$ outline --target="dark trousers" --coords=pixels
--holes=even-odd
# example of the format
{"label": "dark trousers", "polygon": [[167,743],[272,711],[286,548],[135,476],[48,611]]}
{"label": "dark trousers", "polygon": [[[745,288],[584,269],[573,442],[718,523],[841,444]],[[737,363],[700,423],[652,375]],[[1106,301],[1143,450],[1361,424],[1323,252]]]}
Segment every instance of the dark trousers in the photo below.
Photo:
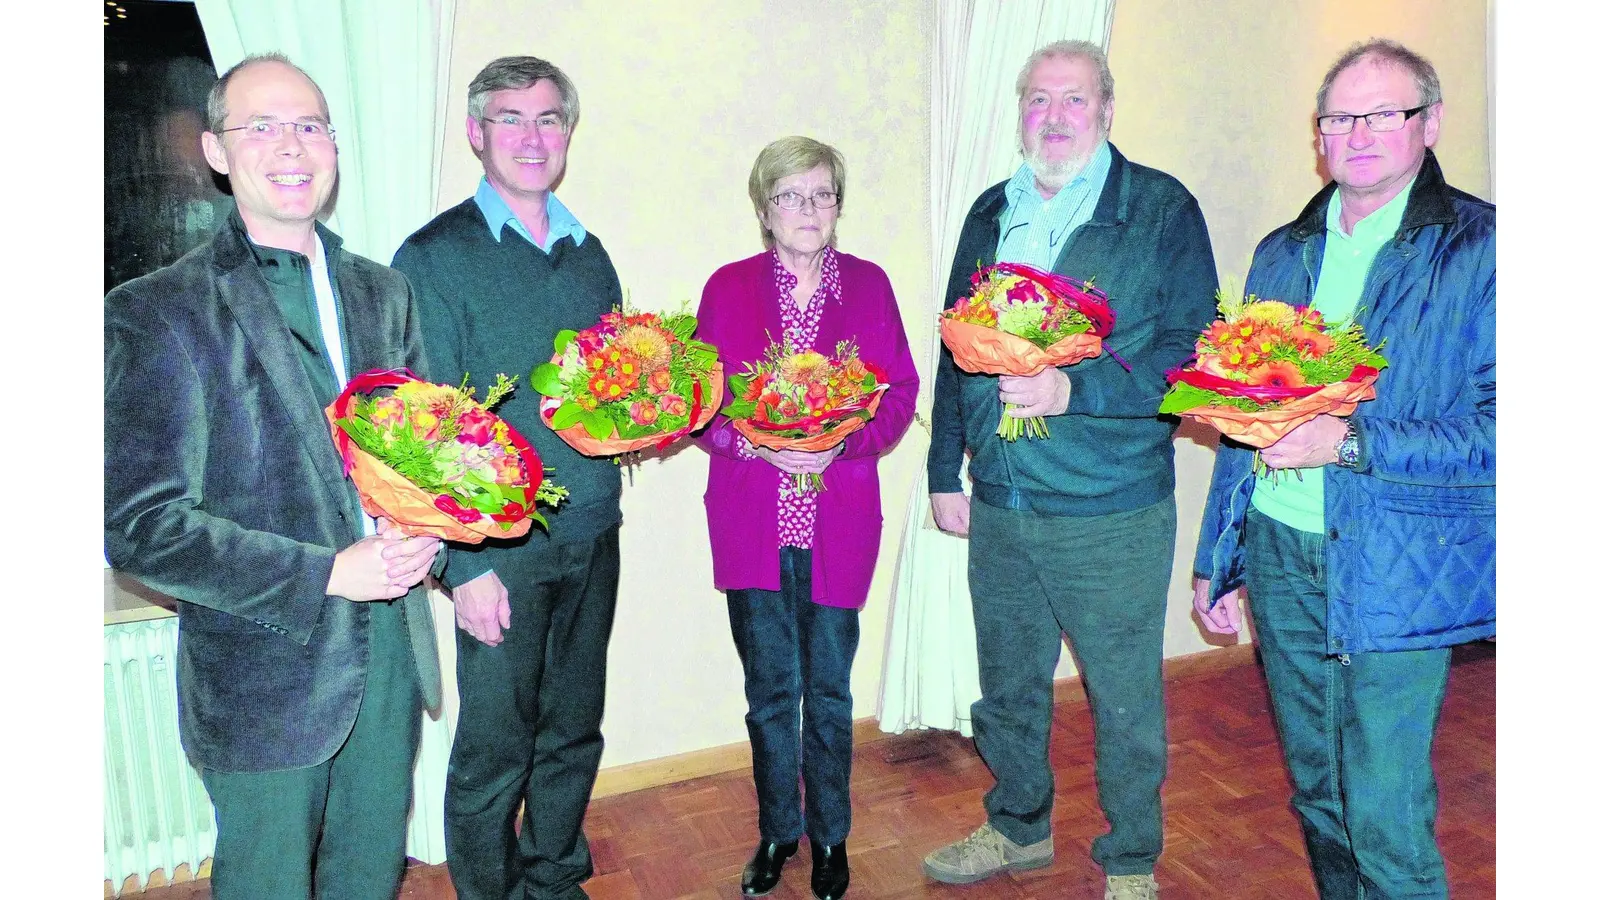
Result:
{"label": "dark trousers", "polygon": [[972,705],[976,745],[997,782],[984,799],[990,823],[1010,840],[1026,845],[1050,838],[1054,783],[1049,756],[1054,674],[1064,633],[1076,656],[1094,723],[1098,797],[1111,829],[1094,841],[1090,856],[1110,875],[1150,874],[1162,848],[1161,786],[1166,774],[1167,748],[1162,666],[1167,597],[1175,540],[1175,503],[1171,498],[1143,509],[1090,517],[1053,517],[972,502],[968,575],[973,604],[982,699]]}
{"label": "dark trousers", "polygon": [[1447,897],[1445,872],[1434,834],[1438,794],[1430,757],[1449,672],[1451,649],[1329,655],[1326,626],[1328,603],[1324,537],[1292,528],[1252,509],[1248,514],[1245,542],[1248,594],[1272,704],[1294,790],[1291,803],[1300,818],[1319,895],[1326,900]]}
{"label": "dark trousers", "polygon": [[[730,626],[743,667],[749,711],[745,718],[751,744],[761,840],[782,843],[798,840],[802,833],[829,847],[846,840],[851,824],[850,795],[853,714],[850,674],[859,639],[859,610],[822,606],[811,601],[811,551],[786,546],[780,549],[780,591],[741,589],[727,591]],[[801,813],[801,777],[804,781],[804,817]]]}
{"label": "dark trousers", "polygon": [[[585,898],[581,885],[594,871],[582,825],[604,745],[600,730],[605,692],[606,656],[617,596],[619,567],[618,528],[611,528],[592,543],[555,545],[537,579],[507,581],[512,623],[494,648],[457,629],[460,709],[447,777],[444,808],[447,863],[457,895],[462,900]],[[524,806],[519,835],[514,827],[518,806]]]}
{"label": "dark trousers", "polygon": [[374,602],[369,605],[369,652],[363,698],[350,736],[328,761],[312,767],[259,773],[228,773],[202,768],[201,776],[215,809],[218,836],[211,869],[211,895],[218,900],[292,900],[315,897],[325,900],[395,900],[405,863],[406,820],[411,802],[412,776],[419,731],[421,703],[410,646],[398,602]]}

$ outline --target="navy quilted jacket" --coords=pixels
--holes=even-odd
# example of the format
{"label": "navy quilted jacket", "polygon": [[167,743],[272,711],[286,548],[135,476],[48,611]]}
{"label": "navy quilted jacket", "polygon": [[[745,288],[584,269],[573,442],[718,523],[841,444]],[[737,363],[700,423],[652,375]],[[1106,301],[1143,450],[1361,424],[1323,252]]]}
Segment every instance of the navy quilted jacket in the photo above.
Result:
{"label": "navy quilted jacket", "polygon": [[[1447,185],[1433,153],[1428,151],[1394,240],[1380,250],[1367,277],[1360,316],[1370,341],[1385,341],[1383,352],[1390,365],[1377,379],[1377,398],[1360,405],[1353,417],[1363,454],[1354,470],[1325,467],[1325,516],[1329,653],[1436,648],[1495,634],[1495,206]],[[1218,451],[1195,563],[1196,576],[1211,579],[1214,598],[1249,581],[1242,540],[1252,484],[1252,450],[1224,439]],[[1295,222],[1273,231],[1257,246],[1245,290],[1262,297],[1303,305],[1311,300],[1324,251],[1326,214],[1334,184],[1318,193]]]}

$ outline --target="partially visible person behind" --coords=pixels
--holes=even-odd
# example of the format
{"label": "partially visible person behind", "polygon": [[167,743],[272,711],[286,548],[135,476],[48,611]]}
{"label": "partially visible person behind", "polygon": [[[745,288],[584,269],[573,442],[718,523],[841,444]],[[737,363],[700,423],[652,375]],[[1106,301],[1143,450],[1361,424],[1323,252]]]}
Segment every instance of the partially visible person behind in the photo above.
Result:
{"label": "partially visible person behind", "polygon": [[1394,41],[1375,39],[1352,47],[1330,67],[1316,96],[1320,149],[1333,180],[1290,222],[1267,235],[1256,249],[1245,290],[1267,298],[1313,306],[1330,322],[1358,321],[1389,362],[1377,381],[1377,395],[1346,418],[1320,415],[1259,452],[1268,474],[1253,474],[1251,450],[1224,440],[1218,452],[1195,562],[1195,606],[1206,629],[1229,635],[1241,628],[1240,591],[1245,587],[1317,889],[1323,900],[1447,897],[1445,870],[1434,833],[1437,798],[1431,751],[1449,673],[1452,645],[1495,634],[1495,207],[1448,184],[1434,155],[1444,113],[1439,75],[1423,57]]}
{"label": "partially visible person behind", "polygon": [[248,57],[223,75],[211,92],[202,150],[211,167],[229,178],[237,207],[211,239],[173,264],[111,290],[105,301],[105,541],[110,564],[177,599],[179,633],[176,665],[180,738],[215,807],[217,835],[210,880],[214,898],[393,900],[401,878],[421,706],[439,702],[438,662],[428,601],[419,583],[439,557],[438,539],[407,536],[364,515],[332,442],[323,411],[350,377],[371,369],[408,367],[425,377],[428,370],[410,290],[400,274],[342,249],[339,237],[315,221],[337,182],[337,151],[326,101],[313,80],[279,54]]}
{"label": "partially visible person behind", "polygon": [[[788,340],[790,349],[831,355],[840,340],[856,342],[861,358],[887,371],[889,386],[873,419],[831,450],[812,452],[755,448],[721,416],[698,440],[711,456],[706,501],[715,588],[726,592],[731,629],[743,668],[759,815],[759,843],[742,876],[745,896],[764,896],[776,886],[803,833],[810,839],[813,895],[823,900],[842,898],[850,882],[845,842],[851,825],[850,794],[853,712],[849,677],[859,638],[859,611],[866,601],[880,543],[882,518],[877,465],[909,427],[919,383],[891,285],[880,266],[835,249],[835,230],[845,195],[845,164],[837,149],[806,137],[790,136],[770,143],[755,160],[747,185],[767,250],[716,270],[703,289],[697,337],[717,347],[729,375],[760,359],[770,342]],[[825,475],[824,491],[796,491],[793,475]]]}
{"label": "partially visible person behind", "polygon": [[[1039,49],[1025,62],[1017,80],[1018,134],[1025,161],[1010,179],[990,187],[976,199],[961,230],[945,299],[946,309],[970,291],[974,266],[1013,261],[1094,283],[1108,294],[1117,319],[1107,343],[1130,367],[1126,369],[1110,354],[1028,377],[974,375],[957,369],[948,350],[940,348],[928,465],[931,508],[940,529],[971,536],[969,569],[982,698],[971,707],[975,739],[996,783],[983,800],[987,819],[970,836],[928,854],[922,871],[940,882],[964,884],[1053,863],[1053,777],[1049,756],[1054,674],[1064,633],[1079,662],[1093,715],[1098,799],[1111,828],[1091,846],[1090,855],[1106,874],[1106,898],[1147,900],[1156,894],[1154,868],[1163,846],[1161,791],[1168,764],[1162,666],[1167,597],[1176,533],[1173,420],[1156,417],[1168,370],[1182,363],[1213,314],[1217,277],[1205,221],[1197,200],[1173,176],[1128,160],[1110,141],[1115,87],[1103,50],[1088,41],[1060,41]],[[1015,417],[1046,416],[1050,437],[1007,442],[995,435],[1003,403],[1016,403]],[[962,458],[970,452],[971,497],[959,478]]]}
{"label": "partially visible person behind", "polygon": [[495,411],[526,438],[571,494],[571,500],[543,513],[550,524],[519,539],[456,548],[444,579],[455,605],[460,712],[446,780],[444,807],[447,863],[460,900],[566,900],[587,896],[581,886],[594,870],[582,824],[600,761],[607,653],[618,589],[621,480],[611,459],[585,457],[564,443],[538,418],[539,395],[525,385],[531,367],[547,360],[558,330],[586,328],[623,301],[619,279],[605,248],[555,196],[580,108],[575,86],[557,66],[533,56],[493,59],[468,84],[466,135],[485,172],[474,195],[440,214],[405,240],[393,260],[415,288],[435,380],[457,384],[466,373],[484,391],[498,373],[521,376],[520,386]]}

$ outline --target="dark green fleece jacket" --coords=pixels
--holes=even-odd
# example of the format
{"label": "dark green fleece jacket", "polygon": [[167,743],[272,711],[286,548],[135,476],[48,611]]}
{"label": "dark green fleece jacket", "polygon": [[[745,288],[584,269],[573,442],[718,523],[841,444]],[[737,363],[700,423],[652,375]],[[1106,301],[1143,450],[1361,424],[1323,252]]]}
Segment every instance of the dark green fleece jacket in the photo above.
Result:
{"label": "dark green fleece jacket", "polygon": [[[1167,385],[1163,375],[1191,355],[1196,337],[1214,319],[1218,280],[1207,228],[1197,200],[1173,176],[1129,161],[1112,145],[1112,164],[1094,215],[1070,236],[1052,271],[1094,284],[1108,295],[1117,321],[1105,344],[1132,367],[1128,372],[1108,353],[1064,368],[1073,388],[1066,413],[1047,419],[1050,438],[1006,442],[995,434],[1002,408],[997,377],[959,371],[948,349],[942,347],[937,372],[928,467],[930,492],[962,492],[959,471],[963,453],[972,452],[969,468],[974,498],[994,506],[1065,516],[1092,516],[1143,508],[1172,495],[1175,485],[1172,439],[1178,420],[1155,415]],[[944,306],[948,309],[971,289],[976,266],[995,263],[1006,181],[981,193],[968,214],[959,239]]]}

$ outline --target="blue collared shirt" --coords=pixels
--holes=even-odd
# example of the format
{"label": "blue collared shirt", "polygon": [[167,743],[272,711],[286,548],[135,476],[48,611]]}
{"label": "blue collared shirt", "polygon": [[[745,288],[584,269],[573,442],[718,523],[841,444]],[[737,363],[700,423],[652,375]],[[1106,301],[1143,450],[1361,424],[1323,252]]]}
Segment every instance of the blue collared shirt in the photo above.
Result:
{"label": "blue collared shirt", "polygon": [[580,246],[586,237],[586,230],[575,217],[556,197],[553,192],[547,194],[546,210],[549,226],[545,244],[541,244],[535,240],[486,177],[482,177],[474,199],[487,221],[491,233],[497,241],[502,240],[504,226],[508,225],[530,243],[548,254],[558,239],[564,236],[571,236],[575,246]]}
{"label": "blue collared shirt", "polygon": [[1024,161],[1005,188],[1007,203],[997,255],[997,261],[1022,263],[1047,271],[1051,269],[1074,230],[1091,218],[1107,179],[1111,162],[1109,142],[1103,140],[1082,172],[1047,201],[1039,193],[1031,165]]}

